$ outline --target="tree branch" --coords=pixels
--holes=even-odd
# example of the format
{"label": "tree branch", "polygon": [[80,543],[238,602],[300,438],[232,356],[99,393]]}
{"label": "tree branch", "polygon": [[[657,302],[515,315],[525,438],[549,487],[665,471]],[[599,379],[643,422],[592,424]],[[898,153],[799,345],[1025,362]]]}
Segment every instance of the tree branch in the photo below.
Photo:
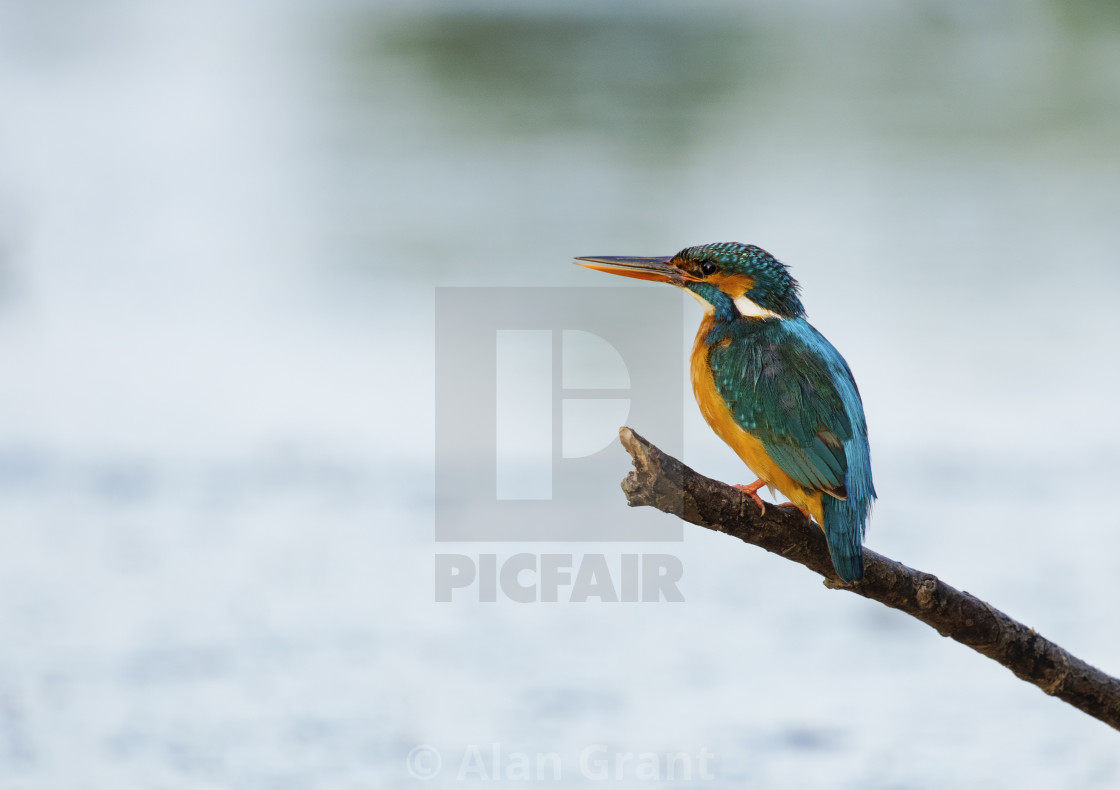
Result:
{"label": "tree branch", "polygon": [[1021,679],[1120,730],[1120,680],[1103,673],[970,593],[957,590],[930,574],[918,571],[864,548],[865,575],[862,581],[850,584],[842,581],[834,572],[823,533],[794,508],[770,506],[762,516],[753,502],[735,488],[703,476],[661,450],[625,426],[620,431],[621,442],[632,457],[635,469],[621,484],[630,506],[651,506],[705,528],[729,534],[798,563],[823,576],[826,587],[847,590],[909,614],[947,636],[1002,664]]}

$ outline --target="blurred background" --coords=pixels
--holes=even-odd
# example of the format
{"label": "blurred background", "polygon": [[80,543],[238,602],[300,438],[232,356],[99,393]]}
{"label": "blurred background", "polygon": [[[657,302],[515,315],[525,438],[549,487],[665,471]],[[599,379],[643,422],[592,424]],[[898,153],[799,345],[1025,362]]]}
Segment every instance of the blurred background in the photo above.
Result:
{"label": "blurred background", "polygon": [[[867,545],[979,595],[1105,671],[1120,672],[1115,482],[1120,474],[1120,364],[1120,10],[1109,0],[734,3],[295,0],[173,3],[0,1],[0,787],[350,788],[416,786],[404,758],[419,743],[441,750],[446,768],[432,786],[453,786],[458,759],[470,745],[571,756],[596,743],[618,752],[713,752],[713,787],[1115,787],[1120,780],[1119,734],[907,617],[853,596],[830,593],[806,570],[694,527],[680,544],[559,546],[558,551],[671,551],[684,562],[681,604],[433,603],[434,553],[539,550],[545,547],[436,545],[432,527],[434,286],[621,286],[568,263],[573,254],[665,254],[705,241],[753,241],[794,267],[811,319],[847,357],[865,396],[880,499]],[[746,483],[745,470],[706,428],[688,396],[684,459],[711,477]],[[691,340],[700,312],[690,299],[681,332]],[[574,769],[554,786],[584,784]],[[616,447],[619,479],[629,459]]]}

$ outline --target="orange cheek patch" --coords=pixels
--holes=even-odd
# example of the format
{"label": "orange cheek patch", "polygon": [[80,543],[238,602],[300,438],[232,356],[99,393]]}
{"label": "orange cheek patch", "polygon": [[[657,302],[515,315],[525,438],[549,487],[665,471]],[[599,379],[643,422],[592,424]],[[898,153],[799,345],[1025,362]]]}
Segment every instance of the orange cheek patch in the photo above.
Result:
{"label": "orange cheek patch", "polygon": [[748,291],[752,289],[755,283],[754,279],[746,275],[736,274],[717,274],[710,278],[710,281],[725,293],[732,297],[733,299],[743,295]]}

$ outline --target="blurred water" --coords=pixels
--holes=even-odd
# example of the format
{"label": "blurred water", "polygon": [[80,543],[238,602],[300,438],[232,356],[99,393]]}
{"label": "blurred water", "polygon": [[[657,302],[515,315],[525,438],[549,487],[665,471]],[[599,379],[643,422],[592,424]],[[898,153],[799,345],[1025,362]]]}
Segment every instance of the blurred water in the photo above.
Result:
{"label": "blurred water", "polygon": [[[642,547],[682,557],[686,604],[637,606],[432,603],[432,286],[437,285],[612,285],[566,263],[573,254],[667,254],[692,243],[735,239],[762,244],[795,268],[813,321],[846,355],[865,395],[881,496],[868,544],[981,595],[1103,669],[1120,672],[1116,516],[1106,497],[1120,469],[1120,423],[1115,416],[1120,284],[1120,18],[1110,2],[706,3],[240,3],[0,3],[0,785],[15,787],[360,787],[410,785],[404,757],[416,743],[436,745],[450,764],[471,744],[570,756],[595,743],[623,752],[711,750],[717,786],[886,787],[1114,787],[1120,776],[1115,733],[900,615],[823,589],[797,569],[694,529],[683,543]],[[744,471],[688,408],[686,460],[709,475],[738,482]]]}

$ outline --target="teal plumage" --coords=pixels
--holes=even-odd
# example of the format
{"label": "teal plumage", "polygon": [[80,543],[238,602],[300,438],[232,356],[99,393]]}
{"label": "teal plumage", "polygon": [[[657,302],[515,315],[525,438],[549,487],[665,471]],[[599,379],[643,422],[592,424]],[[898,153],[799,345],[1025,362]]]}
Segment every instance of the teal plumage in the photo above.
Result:
{"label": "teal plumage", "polygon": [[757,246],[737,243],[719,243],[687,248],[668,258],[581,258],[587,267],[638,278],[667,282],[689,290],[710,308],[700,329],[692,359],[693,384],[701,411],[714,430],[737,452],[761,480],[743,489],[761,505],[754,492],[762,483],[779,489],[797,506],[817,519],[826,535],[833,564],[840,577],[851,582],[863,576],[862,541],[876,495],[871,470],[867,428],[859,391],[845,359],[806,319],[797,284],[785,265]]}
{"label": "teal plumage", "polygon": [[707,339],[716,386],[740,426],[761,440],[768,455],[788,476],[806,488],[826,493],[822,500],[826,532],[834,565],[841,577],[849,581],[863,577],[861,545],[871,507],[876,496],[872,479],[865,420],[858,390],[847,363],[836,349],[801,316],[784,320],[717,321]]}

